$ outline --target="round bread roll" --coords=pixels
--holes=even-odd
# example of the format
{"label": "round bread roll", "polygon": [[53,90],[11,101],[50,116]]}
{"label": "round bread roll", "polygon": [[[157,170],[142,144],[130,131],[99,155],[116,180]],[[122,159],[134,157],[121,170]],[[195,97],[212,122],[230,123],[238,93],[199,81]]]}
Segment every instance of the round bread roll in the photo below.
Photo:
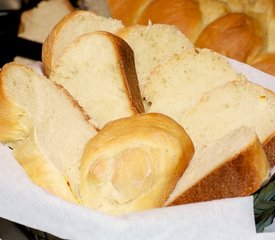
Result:
{"label": "round bread roll", "polygon": [[261,54],[260,54],[254,59],[252,64],[251,65],[256,68],[271,75],[275,76],[275,53],[263,53]]}
{"label": "round bread roll", "polygon": [[253,18],[245,14],[241,13],[231,13],[217,19],[210,24],[203,30],[195,43],[196,47],[203,48],[208,48],[234,59],[239,61],[246,62],[255,57],[262,49],[264,45],[264,35],[263,31],[257,21]]}
{"label": "round bread roll", "polygon": [[189,163],[194,153],[193,143],[182,127],[176,122],[170,118],[164,115],[155,113],[149,114],[142,114],[109,122],[99,133],[99,134],[90,140],[86,146],[82,160],[81,168],[80,191],[81,199],[86,206],[103,212],[115,215],[119,215],[135,211],[162,207]]}

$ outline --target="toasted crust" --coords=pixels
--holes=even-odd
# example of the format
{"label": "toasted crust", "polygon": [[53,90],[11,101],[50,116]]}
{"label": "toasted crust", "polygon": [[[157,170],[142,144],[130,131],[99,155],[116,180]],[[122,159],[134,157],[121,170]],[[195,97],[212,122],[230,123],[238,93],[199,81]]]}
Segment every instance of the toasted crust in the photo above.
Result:
{"label": "toasted crust", "polygon": [[256,138],[246,149],[244,149],[238,152],[224,163],[192,186],[184,192],[168,202],[167,205],[177,205],[225,198],[237,197],[250,195],[259,189],[266,178],[267,178],[269,170],[269,166],[261,144],[259,140]]}
{"label": "toasted crust", "polygon": [[274,167],[275,165],[275,133],[274,133],[263,143],[263,147],[265,152],[267,156],[267,158],[271,167]]}

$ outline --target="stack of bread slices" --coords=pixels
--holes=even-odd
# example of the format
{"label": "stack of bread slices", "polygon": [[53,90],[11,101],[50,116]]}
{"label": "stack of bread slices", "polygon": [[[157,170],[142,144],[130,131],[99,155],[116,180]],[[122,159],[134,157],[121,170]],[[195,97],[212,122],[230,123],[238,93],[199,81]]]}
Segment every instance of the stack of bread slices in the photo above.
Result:
{"label": "stack of bread slices", "polygon": [[0,78],[0,141],[13,149],[14,155],[33,182],[65,200],[111,214],[119,215],[131,212],[173,205],[217,199],[250,195],[257,191],[268,178],[270,169],[275,166],[274,148],[275,124],[275,93],[248,81],[245,76],[235,71],[224,56],[210,50],[194,48],[191,42],[175,27],[164,24],[154,24],[125,27],[121,21],[96,15],[92,12],[77,10],[65,16],[52,30],[43,44],[42,56],[43,64],[43,76],[31,68],[17,63],[9,63],[2,68]]}

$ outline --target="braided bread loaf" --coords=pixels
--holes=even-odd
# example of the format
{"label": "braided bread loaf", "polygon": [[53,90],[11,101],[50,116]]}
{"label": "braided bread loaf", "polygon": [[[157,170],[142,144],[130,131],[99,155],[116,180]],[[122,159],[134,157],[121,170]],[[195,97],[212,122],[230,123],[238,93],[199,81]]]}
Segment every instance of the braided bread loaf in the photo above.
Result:
{"label": "braided bread loaf", "polygon": [[150,21],[153,23],[163,23],[175,25],[178,28],[199,48],[209,48],[226,56],[251,65],[274,76],[275,74],[275,0],[245,0],[241,1],[235,0],[172,0],[168,1],[162,0],[140,0],[136,1],[128,0],[108,0],[111,14],[113,18],[122,20],[125,25],[146,24]]}

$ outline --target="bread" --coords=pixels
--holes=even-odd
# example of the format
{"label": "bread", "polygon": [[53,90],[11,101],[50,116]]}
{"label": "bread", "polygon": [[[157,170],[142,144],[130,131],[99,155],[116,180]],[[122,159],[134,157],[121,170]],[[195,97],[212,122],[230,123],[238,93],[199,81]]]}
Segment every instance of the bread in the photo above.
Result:
{"label": "bread", "polygon": [[121,29],[124,25],[120,21],[113,19],[100,16],[88,11],[78,10],[72,13],[65,16],[52,30],[49,34],[43,45],[42,50],[42,59],[46,75],[49,76],[52,68],[58,61],[57,61],[64,48],[71,43],[73,39],[85,33],[90,32],[101,30],[106,31],[113,33]]}
{"label": "bread", "polygon": [[78,187],[80,174],[79,170],[81,157],[86,143],[91,137],[95,136],[97,132],[93,126],[88,123],[87,117],[79,106],[65,90],[48,79],[38,74],[29,68],[17,63],[9,63],[2,68],[0,79],[1,83],[0,102],[0,142],[8,144],[14,149],[16,159],[21,163],[27,173],[36,183],[50,191],[66,199],[78,198]]}
{"label": "bread", "polygon": [[275,123],[275,113],[274,109],[275,105],[275,94],[271,91],[248,81],[232,81],[218,87],[210,91],[203,96],[198,103],[197,103],[182,115],[182,119],[178,121],[184,127],[191,138],[195,146],[202,146],[207,145],[236,128],[243,125],[248,126],[254,129],[260,140],[263,145],[265,151],[271,167],[275,166],[274,149]]}
{"label": "bread", "polygon": [[[275,0],[253,0],[255,1],[245,0],[241,1],[237,0],[192,0],[186,1],[178,0],[166,1],[152,0],[134,1],[135,3],[125,0],[109,0],[110,13],[112,17],[122,20],[125,25],[146,24],[150,21],[154,24],[159,23],[171,24],[178,27],[190,40],[196,47],[203,48],[209,48],[224,55],[249,64],[260,54],[265,53],[275,54]],[[271,67],[275,70],[275,62]]]}
{"label": "bread", "polygon": [[86,146],[82,161],[81,170],[80,195],[84,205],[109,214],[117,215],[154,208],[162,207],[180,177],[187,166],[193,155],[194,151],[192,141],[181,126],[173,120],[161,114],[140,114],[108,123]]}
{"label": "bread", "polygon": [[60,84],[76,99],[86,112],[93,120],[97,128],[101,129],[107,122],[123,117],[125,117],[144,112],[144,109],[139,89],[138,81],[136,76],[134,58],[132,50],[126,42],[120,38],[110,33],[98,31],[82,35],[74,40],[62,53],[50,76],[51,80]]}
{"label": "bread", "polygon": [[261,54],[260,54],[255,58],[251,64],[251,66],[252,66],[262,71],[271,75],[275,76],[275,70],[274,66],[275,58],[275,53],[263,53]]}
{"label": "bread", "polygon": [[123,38],[130,46],[133,49],[135,57],[135,62],[137,74],[141,91],[143,94],[144,85],[148,76],[153,69],[164,61],[170,56],[174,54],[188,49],[193,48],[193,44],[187,39],[185,35],[180,32],[177,28],[170,25],[162,24],[150,24],[146,26],[142,25],[137,25],[123,28],[123,29],[116,33],[119,37]]}
{"label": "bread", "polygon": [[243,62],[248,62],[256,56],[261,52],[264,46],[264,31],[254,18],[250,17],[246,14],[242,13],[230,13],[226,15],[215,20],[205,27],[196,41],[195,45],[200,48],[208,48],[234,59]]}
{"label": "bread", "polygon": [[148,104],[146,108],[146,112],[159,112],[169,116],[178,121],[181,119],[181,115],[191,106],[197,102],[204,93],[228,81],[246,79],[240,74],[239,74],[233,69],[224,56],[207,49],[197,49],[196,51],[192,50],[182,52],[177,54],[161,64],[153,71],[147,80],[143,96]]}
{"label": "bread", "polygon": [[74,9],[69,0],[51,0],[45,1],[45,0],[38,3],[37,7],[23,12],[21,16],[19,33],[18,34],[20,37],[34,41],[42,43],[44,42],[47,36],[55,25],[66,15],[74,11]]}
{"label": "bread", "polygon": [[247,127],[241,126],[215,141],[211,142],[208,146],[197,149],[192,160],[167,201],[165,205],[175,205],[212,200],[216,199],[246,196],[250,195],[257,191],[268,177],[269,171],[269,167],[267,159],[262,146],[257,136],[253,130]]}

